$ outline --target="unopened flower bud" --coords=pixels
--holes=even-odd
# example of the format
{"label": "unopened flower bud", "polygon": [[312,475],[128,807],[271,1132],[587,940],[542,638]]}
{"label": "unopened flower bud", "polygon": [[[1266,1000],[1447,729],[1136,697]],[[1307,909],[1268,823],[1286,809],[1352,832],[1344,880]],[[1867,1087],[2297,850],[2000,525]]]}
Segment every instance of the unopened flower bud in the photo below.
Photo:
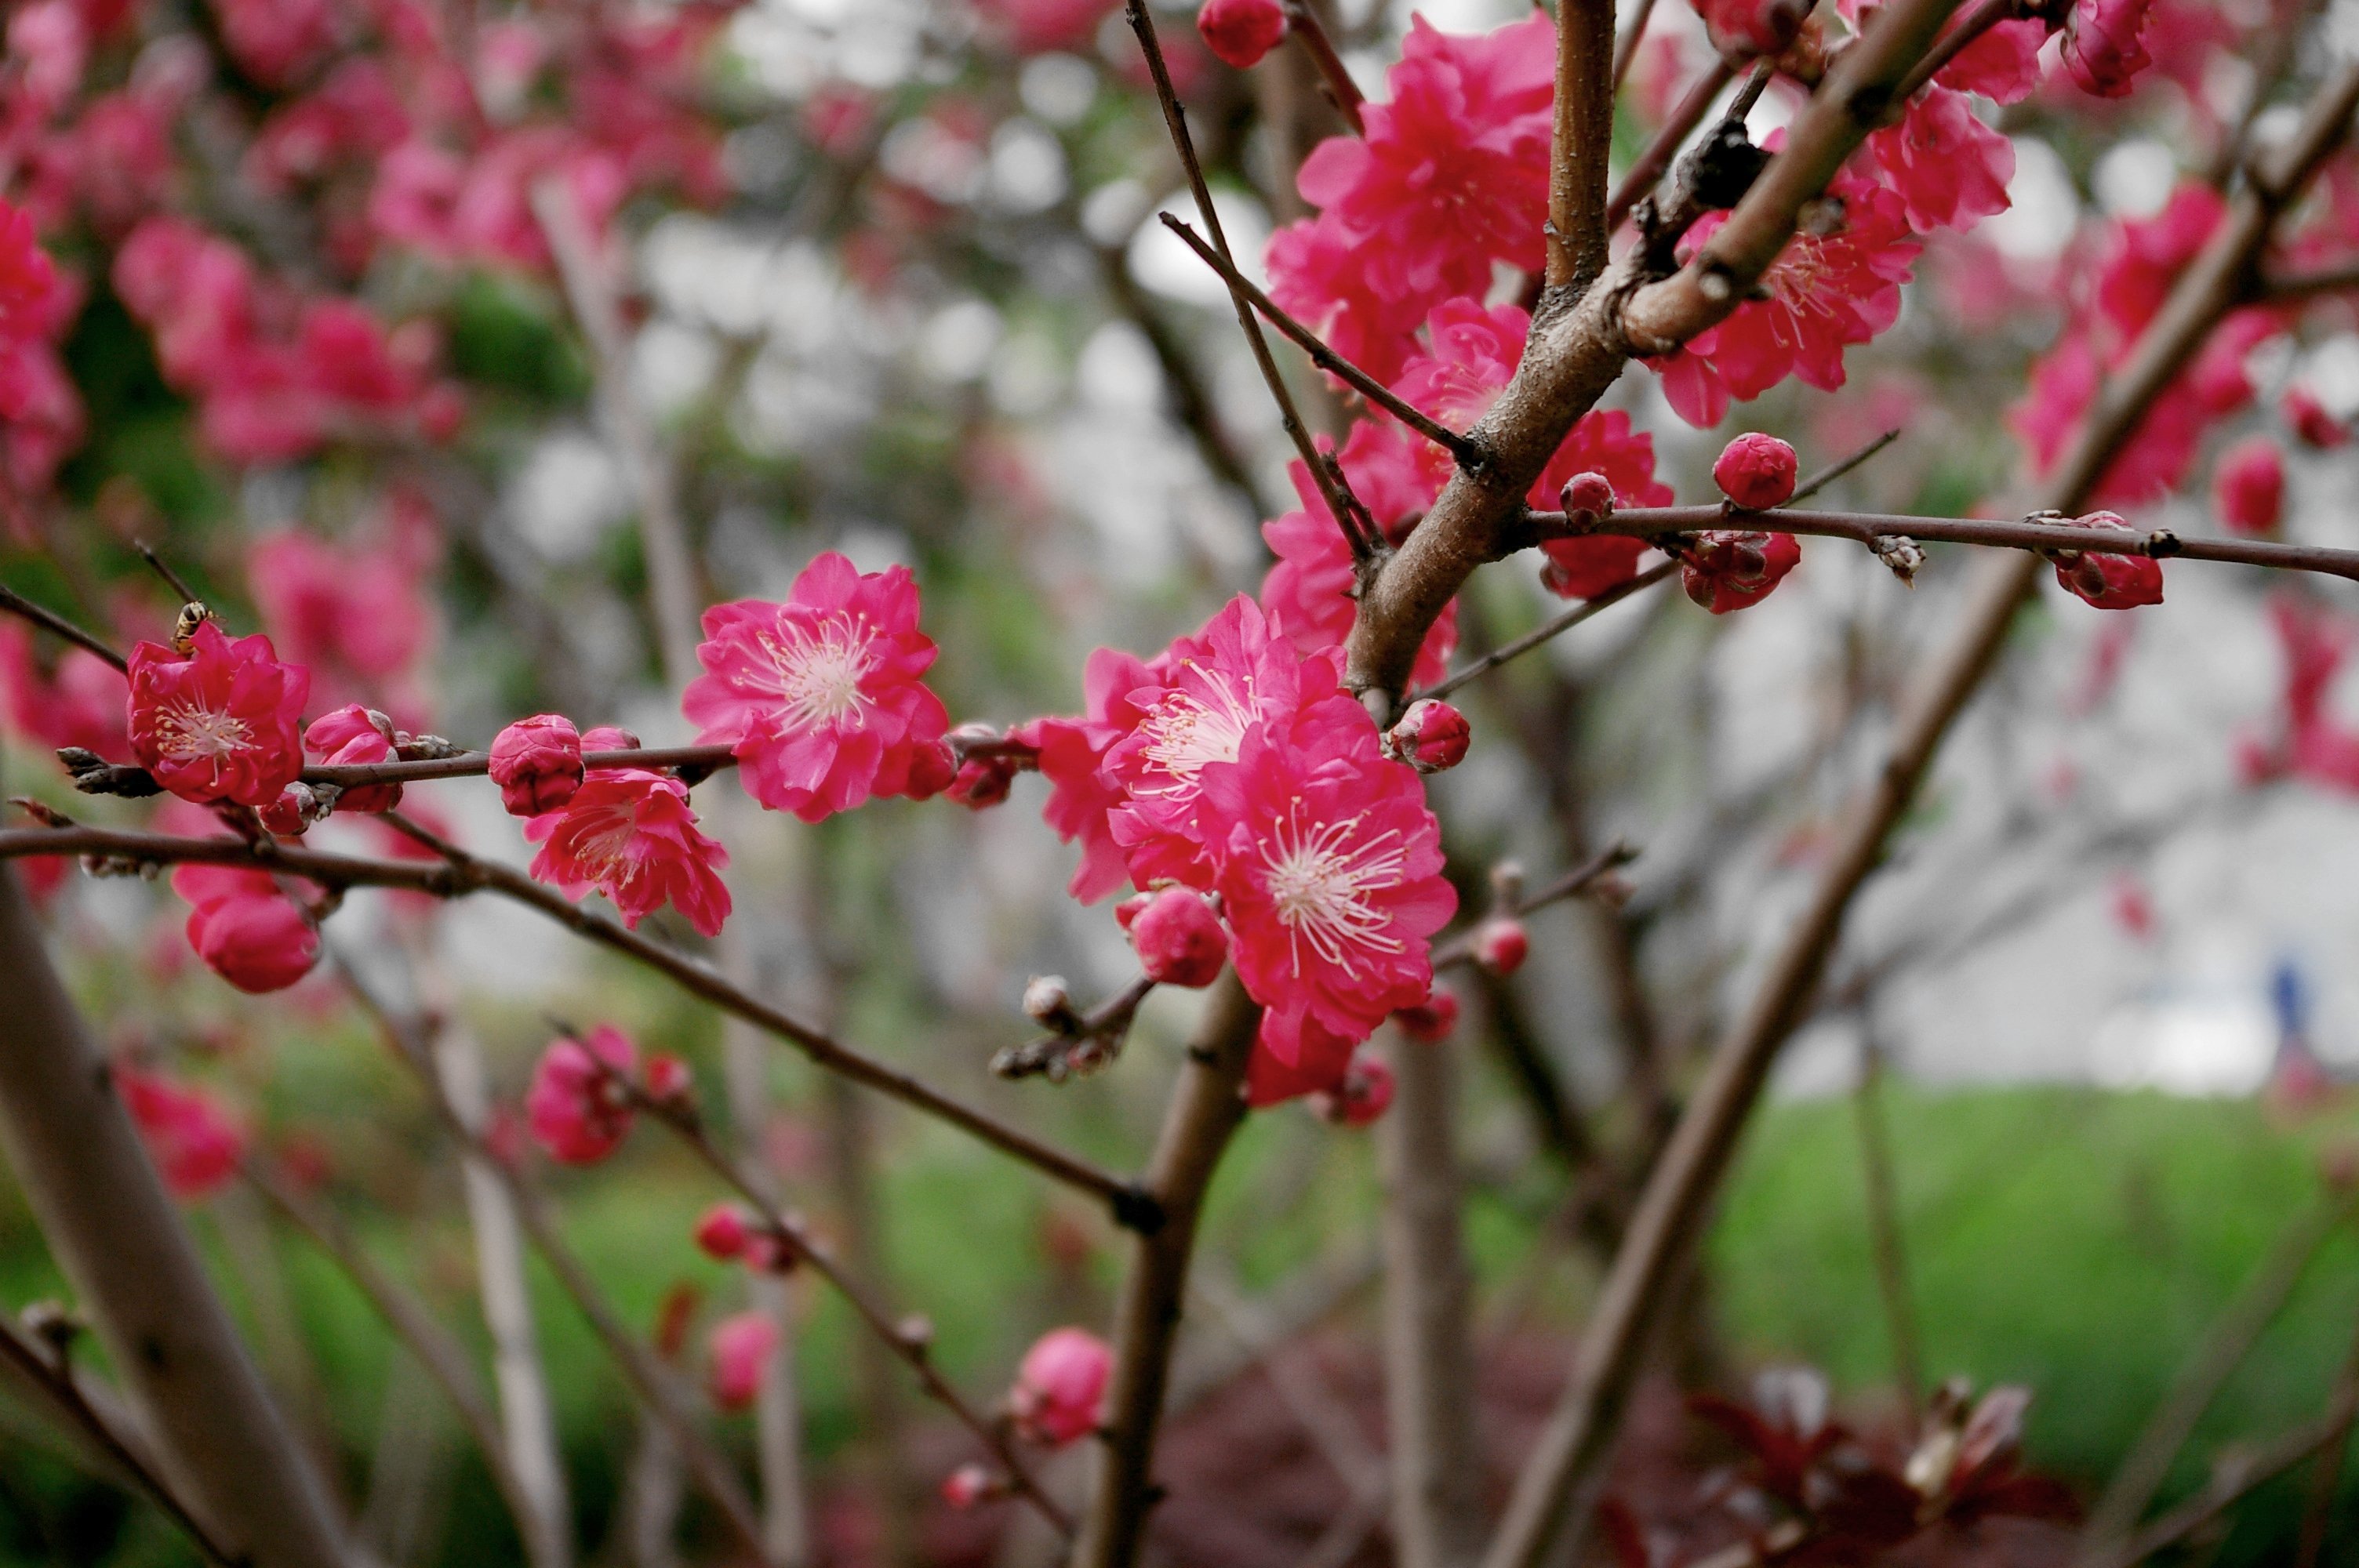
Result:
{"label": "unopened flower bud", "polygon": [[778,1326],[766,1312],[749,1311],[728,1317],[716,1325],[710,1335],[711,1391],[716,1404],[727,1411],[744,1410],[754,1403],[779,1340]]}
{"label": "unopened flower bud", "polygon": [[982,810],[1003,803],[1008,798],[1016,769],[1010,761],[994,757],[977,757],[961,763],[946,790],[951,799],[972,809]]}
{"label": "unopened flower bud", "polygon": [[1749,607],[1767,598],[1799,561],[1801,550],[1792,535],[1713,529],[1694,535],[1682,554],[1682,586],[1691,600],[1717,615]]}
{"label": "unopened flower bud", "polygon": [[1022,1009],[1028,1017],[1044,1025],[1053,1025],[1070,1017],[1071,1012],[1070,992],[1063,977],[1038,976],[1028,981],[1022,997]]}
{"label": "unopened flower bud", "polygon": [[2299,439],[2308,446],[2321,449],[2339,448],[2350,440],[2351,433],[2347,425],[2329,412],[2318,397],[2305,387],[2296,386],[2286,392],[2281,406],[2284,417]]}
{"label": "unopened flower bud", "polygon": [[980,1464],[970,1463],[960,1466],[945,1477],[940,1489],[944,1503],[953,1510],[965,1511],[997,1495],[998,1486],[991,1473]]}
{"label": "unopened flower bud", "polygon": [[1209,903],[1193,889],[1172,887],[1158,894],[1134,917],[1128,931],[1148,979],[1194,989],[1210,984],[1219,977],[1228,958],[1229,935]]}
{"label": "unopened flower bud", "polygon": [[723,1261],[735,1260],[745,1253],[752,1233],[742,1210],[734,1204],[720,1203],[709,1209],[698,1222],[692,1234],[698,1248],[711,1258]]}
{"label": "unopened flower bud", "polygon": [[1429,698],[1413,703],[1400,719],[1383,738],[1386,754],[1410,764],[1422,773],[1440,773],[1458,764],[1465,757],[1471,740],[1470,725],[1462,712],[1445,702]]}
{"label": "unopened flower bud", "polygon": [[1716,483],[1737,507],[1764,511],[1780,505],[1794,494],[1799,470],[1795,449],[1781,439],[1756,431],[1740,435],[1729,442],[1715,462],[1712,472]]}
{"label": "unopened flower bud", "polygon": [[1283,38],[1288,26],[1285,13],[1278,0],[1206,0],[1198,14],[1197,26],[1209,49],[1225,63],[1238,70],[1247,70],[1258,63]]}
{"label": "unopened flower bud", "polygon": [[[2163,573],[2160,562],[2147,556],[2091,551],[2049,551],[2060,585],[2094,608],[2116,610],[2162,602]],[[2097,532],[2134,533],[2127,522],[2116,513],[2102,511],[2070,520],[2070,525]]]}
{"label": "unopened flower bud", "polygon": [[569,719],[558,714],[540,714],[514,722],[498,732],[490,750],[488,773],[501,791],[504,807],[513,816],[531,816],[562,808],[584,781],[584,740]]}
{"label": "unopened flower bud", "polygon": [[1137,916],[1154,902],[1156,895],[1151,892],[1140,892],[1118,902],[1114,908],[1114,914],[1120,928],[1125,932],[1130,931]]}
{"label": "unopened flower bud", "polygon": [[950,789],[956,797],[953,786],[960,773],[956,757],[946,744],[937,744],[918,747],[912,753],[906,789],[908,798],[923,801]]}
{"label": "unopened flower bud", "polygon": [[1438,1043],[1449,1037],[1454,1031],[1460,1016],[1460,1003],[1452,991],[1436,987],[1424,1001],[1396,1011],[1392,1019],[1411,1040],[1428,1044]]}
{"label": "unopened flower bud", "polygon": [[650,1057],[646,1066],[643,1086],[647,1096],[657,1102],[668,1102],[684,1098],[692,1087],[692,1071],[683,1058],[669,1053],[658,1053]]}
{"label": "unopened flower bud", "polygon": [[1503,977],[1511,975],[1523,965],[1529,952],[1529,934],[1520,920],[1506,915],[1495,915],[1484,921],[1473,932],[1473,949],[1475,962],[1488,972]]}
{"label": "unopened flower bud", "polygon": [[1388,1109],[1397,1091],[1393,1071],[1375,1052],[1364,1045],[1355,1051],[1340,1083],[1333,1088],[1316,1092],[1309,1098],[1313,1112],[1337,1126],[1357,1129],[1372,1124]]}
{"label": "unopened flower bud", "polygon": [[1615,504],[1615,494],[1610,481],[1602,473],[1588,470],[1575,475],[1561,487],[1560,499],[1570,525],[1576,530],[1594,525],[1613,514]]}
{"label": "unopened flower bud", "polygon": [[588,752],[635,751],[642,749],[643,741],[636,733],[622,727],[610,725],[594,727],[581,735],[582,749]]}
{"label": "unopened flower bud", "polygon": [[273,802],[260,808],[257,815],[264,827],[272,833],[283,837],[299,837],[321,815],[319,798],[310,786],[299,782],[286,786]]}
{"label": "unopened flower bud", "polygon": [[2214,467],[2213,490],[2215,506],[2223,524],[2234,534],[2262,535],[2275,532],[2282,516],[2285,485],[2283,457],[2276,442],[2266,436],[2255,436],[2239,442],[2222,453]]}
{"label": "unopened flower bud", "polygon": [[1064,1446],[1095,1431],[1112,1370],[1112,1351],[1102,1339],[1078,1327],[1060,1327],[1043,1335],[1023,1357],[1007,1405],[1018,1430],[1031,1439],[1053,1446]]}

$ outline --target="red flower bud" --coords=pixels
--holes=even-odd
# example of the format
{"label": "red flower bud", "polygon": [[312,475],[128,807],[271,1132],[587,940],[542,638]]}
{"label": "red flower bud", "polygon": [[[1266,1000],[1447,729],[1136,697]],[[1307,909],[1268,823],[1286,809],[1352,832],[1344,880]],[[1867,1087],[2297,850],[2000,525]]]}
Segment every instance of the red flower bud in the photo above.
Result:
{"label": "red flower bud", "polygon": [[692,1087],[692,1072],[684,1059],[671,1053],[658,1053],[649,1058],[645,1070],[643,1087],[650,1098],[658,1102],[671,1101],[687,1096]]}
{"label": "red flower bud", "polygon": [[1460,1004],[1453,992],[1437,987],[1425,1000],[1413,1006],[1397,1010],[1393,1020],[1410,1039],[1424,1043],[1437,1043],[1449,1037],[1454,1031],[1460,1016]]}
{"label": "red flower bud", "polygon": [[1009,795],[1016,769],[1011,761],[1002,758],[979,756],[960,764],[947,792],[951,799],[972,809],[981,810],[1004,803]]}
{"label": "red flower bud", "polygon": [[[2063,588],[2097,609],[2126,609],[2163,601],[2162,564],[2149,557],[2093,552],[2051,552],[2058,579]],[[2134,532],[2116,513],[2098,512],[2071,521],[2071,525],[2097,531]]]}
{"label": "red flower bud", "polygon": [[1432,773],[1452,768],[1464,759],[1472,738],[1469,724],[1462,713],[1445,702],[1428,698],[1412,704],[1397,725],[1383,737],[1386,754],[1410,764],[1422,773]]}
{"label": "red flower bud", "polygon": [[1560,492],[1560,505],[1573,526],[1586,526],[1611,516],[1617,500],[1612,484],[1605,475],[1593,470],[1583,470],[1566,481]]}
{"label": "red flower bud", "polygon": [[1134,918],[1128,929],[1147,976],[1155,981],[1193,989],[1209,985],[1219,977],[1229,955],[1228,935],[1206,899],[1191,889],[1174,887],[1156,895]]}
{"label": "red flower bud", "polygon": [[1312,1110],[1321,1118],[1339,1126],[1355,1129],[1372,1124],[1387,1110],[1397,1092],[1394,1074],[1379,1054],[1364,1045],[1354,1052],[1340,1083],[1332,1089],[1318,1091],[1310,1098]]}
{"label": "red flower bud", "polygon": [[978,1464],[970,1463],[954,1469],[941,1483],[940,1495],[945,1504],[954,1510],[965,1511],[995,1495],[996,1486],[989,1471]]}
{"label": "red flower bud", "polygon": [[1528,931],[1519,920],[1508,915],[1495,915],[1484,920],[1473,932],[1473,944],[1474,961],[1486,970],[1503,977],[1513,974],[1525,962],[1529,951]]}
{"label": "red flower bud", "polygon": [[299,782],[288,785],[273,802],[258,809],[257,816],[266,829],[279,837],[299,837],[321,816],[317,796],[309,786]]}
{"label": "red flower bud", "polygon": [[173,890],[194,907],[185,927],[188,941],[206,965],[237,989],[255,995],[283,989],[302,979],[316,962],[320,936],[309,914],[280,891],[271,876],[256,871],[190,864],[177,869],[172,877]]}
{"label": "red flower bud", "polygon": [[1767,510],[1780,505],[1791,497],[1796,488],[1799,469],[1796,452],[1787,442],[1761,432],[1744,433],[1729,442],[1714,463],[1713,478],[1724,494],[1738,507],[1753,510]]}
{"label": "red flower bud", "polygon": [[558,714],[542,714],[518,720],[501,730],[490,750],[489,775],[501,789],[504,807],[513,816],[532,816],[563,808],[584,781],[584,740],[569,719]]}
{"label": "red flower bud", "polygon": [[715,1205],[705,1213],[694,1227],[693,1238],[698,1248],[715,1260],[726,1261],[736,1259],[745,1252],[751,1233],[743,1212],[737,1206],[724,1202]]}
{"label": "red flower bud", "polygon": [[2282,517],[2285,481],[2282,453],[2274,439],[2257,434],[2235,444],[2221,454],[2214,468],[2213,489],[2215,506],[2223,525],[2234,533],[2257,535],[2275,532]]}
{"label": "red flower bud", "polygon": [[1755,605],[1767,597],[1799,561],[1799,546],[1792,535],[1779,533],[1715,530],[1696,534],[1682,554],[1682,586],[1692,600],[1718,615]]}
{"label": "red flower bud", "polygon": [[1236,70],[1248,70],[1256,64],[1285,37],[1287,18],[1278,0],[1206,0],[1198,14],[1197,26],[1212,53]]}
{"label": "red flower bud", "polygon": [[958,796],[953,784],[961,773],[956,759],[947,745],[938,744],[918,747],[912,753],[905,793],[912,800],[927,800],[947,789],[963,804],[975,805]]}
{"label": "red flower bud", "polygon": [[1008,1408],[1018,1430],[1030,1439],[1053,1446],[1063,1446],[1087,1435],[1099,1425],[1101,1407],[1112,1370],[1112,1351],[1102,1339],[1078,1327],[1061,1327],[1046,1333],[1026,1352],[1008,1398]]}
{"label": "red flower bud", "polygon": [[593,1164],[613,1153],[629,1131],[634,1115],[618,1076],[627,1078],[636,1067],[637,1052],[628,1038],[612,1026],[602,1025],[588,1032],[582,1041],[560,1037],[549,1046],[538,1062],[524,1103],[532,1136],[559,1162],[570,1164]]}
{"label": "red flower bud", "polygon": [[2061,57],[2073,81],[2088,93],[2109,98],[2126,96],[2132,90],[2135,76],[2153,62],[2143,43],[2153,0],[2082,0],[2067,15]]}
{"label": "red flower bud", "polygon": [[1113,910],[1119,927],[1125,932],[1130,931],[1137,916],[1155,901],[1155,893],[1140,892],[1118,902]]}
{"label": "red flower bud", "polygon": [[710,1387],[714,1402],[726,1411],[739,1411],[754,1403],[778,1341],[778,1327],[766,1313],[750,1310],[731,1316],[715,1325],[707,1341],[711,1360]]}

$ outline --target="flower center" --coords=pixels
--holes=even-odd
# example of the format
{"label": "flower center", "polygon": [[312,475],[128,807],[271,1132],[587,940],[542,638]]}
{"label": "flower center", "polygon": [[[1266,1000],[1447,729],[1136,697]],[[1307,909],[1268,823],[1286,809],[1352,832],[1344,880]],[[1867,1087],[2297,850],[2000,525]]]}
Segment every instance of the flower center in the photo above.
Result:
{"label": "flower center", "polygon": [[626,888],[643,869],[635,852],[636,823],[633,814],[626,808],[616,806],[603,810],[595,823],[585,827],[576,840],[576,858],[594,883],[608,888]]}
{"label": "flower center", "polygon": [[1207,697],[1179,691],[1168,692],[1140,724],[1149,739],[1142,755],[1148,765],[1168,774],[1172,782],[1139,792],[1167,795],[1191,793],[1201,769],[1208,763],[1236,762],[1245,732],[1262,717],[1250,676],[1235,686],[1191,663],[1189,666],[1206,676]]}
{"label": "flower center", "polygon": [[1391,933],[1389,914],[1368,903],[1371,894],[1400,883],[1406,860],[1406,846],[1397,829],[1355,843],[1360,817],[1308,826],[1301,822],[1299,800],[1263,849],[1266,888],[1279,923],[1288,929],[1294,971],[1301,973],[1301,949],[1306,943],[1319,959],[1356,978],[1360,957],[1372,954],[1400,955],[1407,942]]}
{"label": "flower center", "polygon": [[165,707],[158,716],[158,749],[164,755],[177,759],[222,759],[253,745],[251,727],[233,714],[214,711],[193,703],[181,703]]}
{"label": "flower center", "polygon": [[859,684],[874,666],[873,636],[864,620],[830,614],[814,626],[795,622],[759,634],[759,641],[772,665],[771,678],[761,685],[779,699],[779,718],[788,730],[807,730],[850,719],[852,729],[862,726],[861,710],[869,699]]}

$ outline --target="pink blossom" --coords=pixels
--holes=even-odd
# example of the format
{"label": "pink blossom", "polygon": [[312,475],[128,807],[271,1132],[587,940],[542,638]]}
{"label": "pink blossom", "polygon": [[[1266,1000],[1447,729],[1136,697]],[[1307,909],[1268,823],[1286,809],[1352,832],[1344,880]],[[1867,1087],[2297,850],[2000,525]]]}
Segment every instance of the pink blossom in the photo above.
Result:
{"label": "pink blossom", "polygon": [[1725,54],[1740,56],[1776,55],[1783,52],[1793,39],[1812,8],[1813,0],[1691,0],[1715,48]]}
{"label": "pink blossom", "polygon": [[1312,1053],[1311,1027],[1353,1042],[1366,1037],[1391,1011],[1424,1000],[1432,985],[1429,939],[1455,909],[1456,895],[1443,876],[1439,830],[1415,771],[1378,755],[1373,721],[1347,697],[1306,708],[1290,728],[1264,725],[1246,733],[1235,761],[1204,768],[1205,816],[1226,830],[1217,882],[1233,935],[1233,960],[1248,992],[1266,1009],[1260,1044],[1288,1067],[1300,1067]]}
{"label": "pink blossom", "polygon": [[214,7],[228,50],[245,72],[266,88],[288,88],[336,44],[336,24],[330,0],[215,0]]}
{"label": "pink blossom", "polygon": [[290,987],[307,975],[317,960],[319,935],[310,916],[286,895],[269,874],[258,871],[191,862],[177,868],[172,876],[173,891],[193,906],[185,928],[189,944],[205,964],[236,989],[253,994],[266,994]]}
{"label": "pink blossom", "polygon": [[1453,992],[1437,986],[1424,1001],[1394,1011],[1393,1020],[1408,1038],[1423,1043],[1437,1043],[1449,1037],[1454,1032],[1462,1007]]}
{"label": "pink blossom", "polygon": [[2011,140],[1979,119],[1967,94],[1933,83],[1908,103],[1899,122],[1871,134],[1866,147],[1892,189],[1901,197],[1908,224],[1920,232],[1940,228],[1968,229],[1983,218],[2008,210],[2007,188],[2017,164]]}
{"label": "pink blossom", "polygon": [[714,1325],[709,1336],[710,1390],[714,1402],[725,1411],[743,1411],[755,1403],[778,1345],[779,1330],[771,1314],[756,1309],[727,1316]]}
{"label": "pink blossom", "polygon": [[620,766],[592,770],[562,809],[535,816],[525,826],[526,838],[544,846],[530,866],[530,875],[578,899],[592,887],[609,896],[629,928],[669,903],[705,935],[717,934],[731,911],[731,897],[718,872],[729,860],[724,848],[699,830],[687,787],[674,775]]}
{"label": "pink blossom", "polygon": [[127,687],[125,676],[94,654],[76,647],[60,652],[54,668],[45,673],[37,661],[32,635],[23,624],[12,619],[0,622],[0,722],[47,748],[81,747],[115,762],[128,762],[132,755],[125,726]]}
{"label": "pink blossom", "polygon": [[1176,886],[1153,896],[1126,925],[1147,979],[1192,989],[1210,985],[1226,966],[1229,945],[1227,934],[1209,903],[1194,890]]}
{"label": "pink blossom", "polygon": [[1016,52],[1025,56],[1083,47],[1091,40],[1103,18],[1114,9],[1118,0],[978,0],[978,9],[1005,27]]}
{"label": "pink blossom", "polygon": [[537,1064],[524,1103],[530,1133],[552,1158],[565,1164],[584,1165],[599,1162],[613,1153],[628,1135],[635,1115],[625,1082],[637,1070],[637,1050],[628,1037],[611,1025],[599,1025],[578,1040],[563,1036],[550,1043]]}
{"label": "pink blossom", "polygon": [[247,1136],[238,1119],[213,1094],[160,1074],[117,1063],[111,1077],[169,1193],[185,1203],[201,1200],[220,1189],[234,1174],[245,1155]]}
{"label": "pink blossom", "polygon": [[1081,841],[1084,852],[1067,887],[1070,895],[1084,903],[1093,903],[1118,888],[1127,877],[1125,856],[1111,834],[1110,812],[1122,800],[1122,792],[1100,777],[1103,754],[1121,730],[1105,721],[1105,702],[1116,687],[1124,691],[1146,678],[1143,665],[1128,654],[1101,648],[1092,654],[1084,674],[1092,711],[1086,719],[1041,719],[1011,731],[1037,749],[1039,771],[1051,784],[1051,794],[1043,812],[1044,819],[1064,842]]}
{"label": "pink blossom", "polygon": [[[1768,297],[1745,302],[1724,320],[1690,340],[1680,351],[1655,362],[1674,409],[1691,425],[1708,428],[1724,416],[1730,397],[1748,402],[1791,375],[1820,390],[1838,390],[1844,383],[1843,350],[1870,341],[1897,319],[1901,291],[1921,246],[1910,239],[1906,204],[1895,191],[1844,170],[1831,182],[1828,194],[1841,203],[1842,218],[1830,232],[1799,232],[1764,275],[1760,286]],[[1715,232],[1726,215],[1713,212],[1695,225],[1682,249],[1692,251]]]}
{"label": "pink blossom", "polygon": [[1044,1334],[1025,1354],[1008,1397],[1008,1409],[1019,1431],[1035,1441],[1060,1448],[1096,1431],[1112,1370],[1112,1351],[1098,1336],[1078,1327],[1061,1327]]}
{"label": "pink blossom", "polygon": [[1343,1128],[1357,1129],[1371,1125],[1384,1115],[1396,1097],[1397,1086],[1392,1069],[1375,1051],[1364,1044],[1353,1051],[1341,1081],[1332,1088],[1313,1092],[1310,1107],[1321,1118]]}
{"label": "pink blossom", "polygon": [[504,807],[511,816],[532,816],[563,808],[573,797],[584,780],[582,739],[570,718],[550,713],[532,716],[502,728],[489,752],[488,773],[501,791]]}
{"label": "pink blossom", "polygon": [[[1982,94],[2005,106],[2027,98],[2041,80],[2040,52],[2052,28],[2045,19],[2034,16],[1999,21],[1986,27],[1981,36],[1952,58],[1934,78],[1940,85],[1961,92]],[[1856,31],[1881,7],[1877,0],[1838,0],[1838,8]],[[1945,37],[1967,22],[1967,9],[1962,6],[1943,27]]]}
{"label": "pink blossom", "polygon": [[2282,516],[2285,480],[2282,452],[2275,441],[2267,436],[2256,435],[2238,442],[2222,453],[2215,463],[2213,481],[2214,506],[2223,524],[2233,533],[2262,536],[2275,532]]}
{"label": "pink blossom", "polygon": [[[1339,648],[1349,633],[1356,609],[1352,598],[1355,571],[1348,546],[1305,467],[1297,460],[1288,470],[1303,506],[1262,525],[1263,538],[1277,559],[1265,579],[1259,599],[1272,628],[1306,656]],[[1379,436],[1363,439],[1361,433],[1376,427],[1364,423],[1355,427],[1340,458],[1355,492],[1382,523],[1404,514],[1394,510],[1401,492],[1415,485],[1408,464],[1394,461],[1397,451]],[[1419,685],[1440,679],[1457,643],[1457,615],[1454,601],[1437,618],[1421,646],[1412,679]],[[1440,487],[1437,481],[1414,508],[1419,514]]]}
{"label": "pink blossom", "polygon": [[1800,560],[1799,546],[1792,535],[1755,531],[1712,530],[1696,534],[1682,557],[1682,585],[1690,599],[1717,615],[1746,608],[1766,599]]}
{"label": "pink blossom", "polygon": [[1715,461],[1712,471],[1715,482],[1735,506],[1752,510],[1767,510],[1783,504],[1794,492],[1799,470],[1798,457],[1791,446],[1774,437],[1751,431],[1731,440]]}
{"label": "pink blossom", "polygon": [[128,736],[136,759],[171,793],[200,804],[225,800],[257,806],[268,804],[300,773],[302,763],[299,716],[310,685],[305,668],[279,663],[268,637],[259,634],[231,640],[210,619],[198,624],[187,654],[143,640],[129,657]]}
{"label": "pink blossom", "polygon": [[1471,743],[1471,728],[1463,714],[1447,703],[1429,698],[1414,702],[1385,736],[1385,754],[1410,765],[1422,774],[1446,771],[1462,762]]}
{"label": "pink blossom", "polygon": [[2061,58],[2073,81],[2088,93],[2109,98],[2126,96],[2132,90],[2136,76],[2154,62],[2144,44],[2153,0],[2081,0],[2067,16]]}
{"label": "pink blossom", "polygon": [[[386,762],[393,757],[394,730],[390,719],[381,713],[353,703],[313,722],[305,732],[305,747],[330,765],[364,765]],[[397,783],[345,789],[336,800],[337,808],[363,814],[392,810],[401,802],[402,785]]]}
{"label": "pink blossom", "polygon": [[1248,70],[1256,64],[1284,38],[1287,28],[1286,13],[1277,0],[1205,0],[1197,16],[1198,30],[1215,56],[1236,70]]}
{"label": "pink blossom", "polygon": [[[2092,552],[2058,552],[2053,555],[2057,578],[2062,588],[2099,609],[2125,609],[2163,601],[2163,575],[2161,564],[2150,557]],[[2072,525],[2095,531],[2134,532],[2116,513],[2099,511],[2071,521]]]}
{"label": "pink blossom", "polygon": [[1302,1016],[1298,1024],[1280,1025],[1266,1011],[1247,1065],[1246,1099],[1249,1108],[1262,1108],[1308,1095],[1332,1092],[1339,1088],[1348,1072],[1359,1039],[1327,1029],[1313,1016]]}
{"label": "pink blossom", "polygon": [[744,600],[706,611],[699,660],[707,673],[689,685],[682,709],[700,727],[699,743],[728,742],[739,759],[745,788],[765,806],[814,822],[877,795],[907,795],[913,760],[940,742],[948,728],[947,711],[920,678],[937,656],[935,644],[919,631],[919,592],[907,567],[863,576],[839,553],[821,554],[798,576],[784,604]]}

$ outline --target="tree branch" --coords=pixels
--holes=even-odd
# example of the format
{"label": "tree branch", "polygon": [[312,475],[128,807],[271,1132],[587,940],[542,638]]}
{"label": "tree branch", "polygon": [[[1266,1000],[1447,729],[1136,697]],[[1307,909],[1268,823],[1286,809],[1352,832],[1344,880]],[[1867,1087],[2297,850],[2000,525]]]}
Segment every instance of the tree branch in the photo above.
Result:
{"label": "tree branch", "polygon": [[1557,16],[1558,37],[1544,281],[1548,290],[1566,298],[1588,286],[1605,267],[1609,232],[1606,201],[1614,92],[1614,0],[1561,0]]}
{"label": "tree branch", "polygon": [[1499,666],[1539,646],[1615,604],[1679,574],[1680,562],[1664,562],[1560,613],[1532,632],[1510,641],[1445,678],[1411,694],[1411,700],[1445,697]]}

